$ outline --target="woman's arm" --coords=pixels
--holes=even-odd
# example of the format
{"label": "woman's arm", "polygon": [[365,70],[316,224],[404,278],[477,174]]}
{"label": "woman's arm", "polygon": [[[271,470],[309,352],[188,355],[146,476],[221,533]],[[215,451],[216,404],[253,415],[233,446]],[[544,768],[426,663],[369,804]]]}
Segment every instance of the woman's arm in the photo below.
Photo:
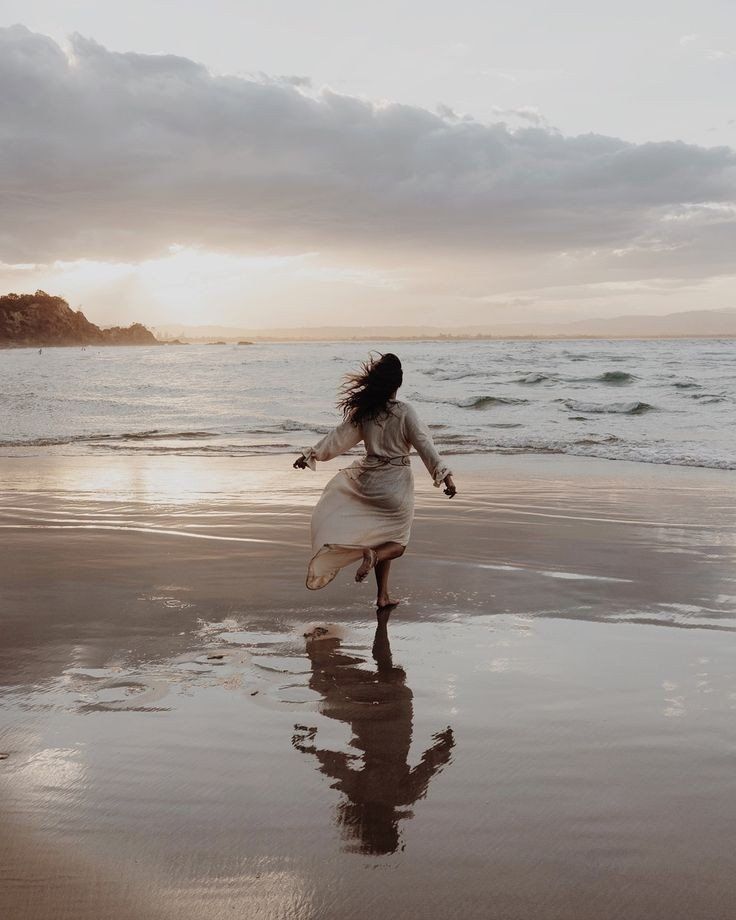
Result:
{"label": "woman's arm", "polygon": [[408,406],[405,418],[407,440],[416,450],[433,480],[435,486],[438,487],[444,482],[446,486],[445,493],[451,498],[457,493],[452,477],[452,472],[438,453],[427,425],[421,420],[413,407]]}
{"label": "woman's arm", "polygon": [[302,456],[297,459],[293,465],[296,468],[303,469],[307,467],[316,470],[316,461],[325,461],[343,454],[359,443],[362,439],[362,433],[359,426],[353,425],[351,421],[346,420],[323,437],[317,444],[302,451]]}

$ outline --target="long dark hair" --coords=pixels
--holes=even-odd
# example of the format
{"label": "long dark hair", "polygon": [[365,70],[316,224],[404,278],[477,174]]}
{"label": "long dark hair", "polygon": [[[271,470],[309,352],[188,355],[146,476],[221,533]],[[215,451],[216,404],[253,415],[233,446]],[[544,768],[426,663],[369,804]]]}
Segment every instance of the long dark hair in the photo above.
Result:
{"label": "long dark hair", "polygon": [[374,419],[385,412],[390,398],[401,385],[403,380],[402,366],[398,357],[391,353],[386,353],[362,363],[360,372],[346,375],[344,383],[341,388],[341,397],[337,405],[343,412],[344,418],[351,421],[356,426],[365,421]]}

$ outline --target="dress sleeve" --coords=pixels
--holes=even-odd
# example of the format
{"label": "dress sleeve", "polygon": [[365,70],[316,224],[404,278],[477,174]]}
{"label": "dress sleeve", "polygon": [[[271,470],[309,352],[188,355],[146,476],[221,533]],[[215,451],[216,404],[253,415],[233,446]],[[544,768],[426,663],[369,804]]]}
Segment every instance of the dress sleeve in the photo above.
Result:
{"label": "dress sleeve", "polygon": [[446,476],[451,475],[452,471],[445,463],[439,454],[435,446],[428,426],[421,420],[413,407],[409,406],[405,416],[405,429],[407,440],[417,451],[434,482],[435,487],[439,487]]}
{"label": "dress sleeve", "polygon": [[356,426],[351,421],[346,420],[326,434],[316,445],[303,449],[302,453],[305,458],[310,469],[316,470],[316,461],[326,461],[343,454],[359,443],[362,439],[362,432],[360,426]]}

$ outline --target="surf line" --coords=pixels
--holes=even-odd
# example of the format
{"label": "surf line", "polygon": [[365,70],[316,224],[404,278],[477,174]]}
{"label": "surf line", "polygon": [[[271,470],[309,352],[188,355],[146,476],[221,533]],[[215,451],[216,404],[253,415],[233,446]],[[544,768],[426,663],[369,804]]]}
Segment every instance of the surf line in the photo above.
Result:
{"label": "surf line", "polygon": [[[663,522],[657,521],[586,516],[571,515],[559,513],[549,513],[523,510],[513,506],[495,502],[482,500],[478,503],[485,507],[508,512],[512,514],[544,518],[559,519],[587,522],[595,522],[615,524],[650,526],[652,527],[682,529],[713,529],[713,525],[705,523],[675,522]],[[736,525],[728,524],[719,525],[717,527],[732,530]]]}
{"label": "surf line", "polygon": [[265,544],[283,546],[291,548],[302,547],[302,543],[255,538],[204,534],[156,528],[121,526],[115,526],[96,524],[0,524],[0,529],[41,529],[45,530],[58,529],[64,529],[122,531],[210,540]]}
{"label": "surf line", "polygon": [[618,577],[593,575],[559,570],[549,570],[537,569],[530,566],[496,563],[486,563],[469,560],[443,559],[436,559],[434,564],[476,568],[497,571],[511,571],[537,575],[544,577],[565,580],[596,581],[634,584],[633,580]]}

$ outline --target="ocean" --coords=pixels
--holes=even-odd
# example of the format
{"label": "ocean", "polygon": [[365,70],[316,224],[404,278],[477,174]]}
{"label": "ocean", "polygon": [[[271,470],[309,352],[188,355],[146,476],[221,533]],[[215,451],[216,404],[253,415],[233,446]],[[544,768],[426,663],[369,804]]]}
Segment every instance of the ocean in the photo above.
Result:
{"label": "ocean", "polygon": [[732,340],[671,340],[479,341],[346,342],[126,347],[0,350],[0,455],[143,453],[151,454],[236,455],[293,453],[314,442],[340,419],[334,404],[341,379],[373,350],[397,352],[404,365],[405,383],[398,397],[412,403],[429,424],[443,454],[537,452],[729,469],[736,469],[736,343]]}

